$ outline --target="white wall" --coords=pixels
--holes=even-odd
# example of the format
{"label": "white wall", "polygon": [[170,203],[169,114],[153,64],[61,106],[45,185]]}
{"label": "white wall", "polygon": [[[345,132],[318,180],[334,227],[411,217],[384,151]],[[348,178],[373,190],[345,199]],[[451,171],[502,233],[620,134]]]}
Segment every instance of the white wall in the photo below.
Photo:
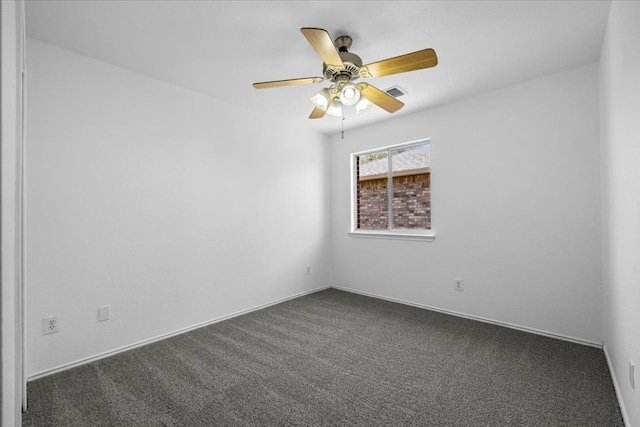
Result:
{"label": "white wall", "polygon": [[[29,104],[27,206],[28,369],[30,376],[95,355],[328,285],[329,281],[329,183],[327,138],[217,101],[210,98],[48,45],[31,39],[27,48],[29,71],[28,100]],[[42,318],[60,315],[60,333],[42,336]],[[112,320],[97,322],[98,306],[111,305]],[[312,265],[312,275],[305,275],[305,265]]]}
{"label": "white wall", "polygon": [[[640,223],[640,169],[637,164],[640,157],[640,52],[640,3],[614,1],[611,7],[608,26],[600,62],[602,160],[603,179],[602,184],[604,300],[604,341],[628,425],[640,426]],[[629,359],[636,363],[636,387],[632,390],[629,379]]]}
{"label": "white wall", "polygon": [[[333,283],[338,286],[541,331],[592,343],[602,343],[602,332],[599,179],[599,146],[597,66],[592,64],[412,115],[401,117],[366,128],[346,131],[345,139],[331,138],[332,173]],[[350,224],[349,153],[425,138],[431,138],[432,180],[432,225],[437,235],[434,242],[426,242],[354,238],[347,235]],[[464,278],[465,292],[454,291],[454,278]]]}

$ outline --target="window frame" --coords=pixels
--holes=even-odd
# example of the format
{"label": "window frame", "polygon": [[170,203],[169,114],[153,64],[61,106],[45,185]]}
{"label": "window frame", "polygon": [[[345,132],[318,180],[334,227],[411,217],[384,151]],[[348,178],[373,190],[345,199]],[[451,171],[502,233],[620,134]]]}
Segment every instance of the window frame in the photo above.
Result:
{"label": "window frame", "polygon": [[[387,201],[389,213],[388,229],[384,230],[363,230],[357,228],[358,220],[357,202],[358,186],[356,174],[356,159],[360,156],[385,151],[390,152],[392,150],[427,144],[431,145],[430,137],[423,139],[362,151],[351,153],[350,158],[351,202],[351,221],[349,235],[353,237],[375,238],[388,239],[413,240],[432,241],[436,238],[432,223],[431,229],[395,229],[391,228],[393,224],[393,185],[387,185],[388,196]],[[393,183],[393,171],[391,165],[392,157],[389,153],[388,157],[389,165],[387,172],[387,183]],[[431,164],[429,164],[429,170],[431,170]]]}

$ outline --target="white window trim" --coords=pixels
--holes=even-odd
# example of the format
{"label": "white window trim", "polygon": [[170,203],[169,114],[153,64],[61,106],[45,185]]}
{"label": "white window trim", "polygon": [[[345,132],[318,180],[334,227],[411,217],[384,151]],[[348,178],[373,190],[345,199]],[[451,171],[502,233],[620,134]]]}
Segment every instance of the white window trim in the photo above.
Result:
{"label": "white window trim", "polygon": [[370,230],[366,231],[360,230],[353,230],[348,234],[352,237],[363,238],[386,239],[422,241],[431,241],[435,240],[436,234],[431,230],[424,230],[420,233],[409,233],[408,230],[397,231],[381,230]]}
{"label": "white window trim", "polygon": [[[422,241],[434,241],[436,234],[433,229],[428,230],[404,229],[370,230],[362,230],[356,228],[357,220],[357,203],[356,199],[357,195],[357,183],[355,177],[355,161],[356,157],[364,155],[397,148],[403,148],[430,143],[430,138],[426,138],[405,143],[397,144],[359,152],[351,154],[350,178],[351,182],[351,222],[349,235],[352,237],[365,238],[388,239]],[[392,187],[388,186],[390,201],[392,198]],[[389,219],[394,213],[389,212]],[[389,167],[389,173],[391,173],[391,164]],[[393,206],[389,203],[389,210]],[[391,156],[388,161],[391,163]]]}

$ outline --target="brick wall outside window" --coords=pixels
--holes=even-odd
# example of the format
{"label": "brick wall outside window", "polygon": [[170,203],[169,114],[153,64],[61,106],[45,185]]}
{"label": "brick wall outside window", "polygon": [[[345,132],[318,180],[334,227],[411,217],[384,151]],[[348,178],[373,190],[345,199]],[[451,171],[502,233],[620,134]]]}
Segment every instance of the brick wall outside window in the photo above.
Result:
{"label": "brick wall outside window", "polygon": [[387,201],[388,197],[387,184],[387,178],[382,178],[358,182],[358,228],[363,229],[388,229],[388,210]]}
{"label": "brick wall outside window", "polygon": [[[394,217],[393,222],[395,229],[431,229],[430,178],[430,173],[419,174],[394,177],[393,182],[394,195],[393,206]],[[380,178],[376,179],[362,180],[358,182],[358,217],[359,221],[358,228],[372,230],[388,228],[387,185],[387,178]]]}

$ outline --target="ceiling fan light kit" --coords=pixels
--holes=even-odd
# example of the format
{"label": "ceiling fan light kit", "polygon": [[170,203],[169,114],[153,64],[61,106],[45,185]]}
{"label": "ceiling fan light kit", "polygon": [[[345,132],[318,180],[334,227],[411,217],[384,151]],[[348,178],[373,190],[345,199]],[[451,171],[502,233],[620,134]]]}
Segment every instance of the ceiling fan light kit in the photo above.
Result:
{"label": "ceiling fan light kit", "polygon": [[330,87],[322,89],[310,99],[315,106],[309,118],[314,119],[324,117],[325,114],[330,116],[343,117],[343,107],[354,107],[357,114],[367,110],[374,104],[390,113],[397,111],[405,105],[389,94],[367,83],[352,83],[359,78],[374,78],[433,67],[437,65],[437,57],[434,49],[427,49],[363,65],[360,57],[348,51],[352,44],[352,39],[348,36],[341,36],[332,41],[331,37],[326,30],[315,28],[301,28],[302,33],[323,61],[323,77],[310,77],[294,79],[254,83],[253,86],[258,89],[296,85],[318,83],[327,80],[333,83]]}

